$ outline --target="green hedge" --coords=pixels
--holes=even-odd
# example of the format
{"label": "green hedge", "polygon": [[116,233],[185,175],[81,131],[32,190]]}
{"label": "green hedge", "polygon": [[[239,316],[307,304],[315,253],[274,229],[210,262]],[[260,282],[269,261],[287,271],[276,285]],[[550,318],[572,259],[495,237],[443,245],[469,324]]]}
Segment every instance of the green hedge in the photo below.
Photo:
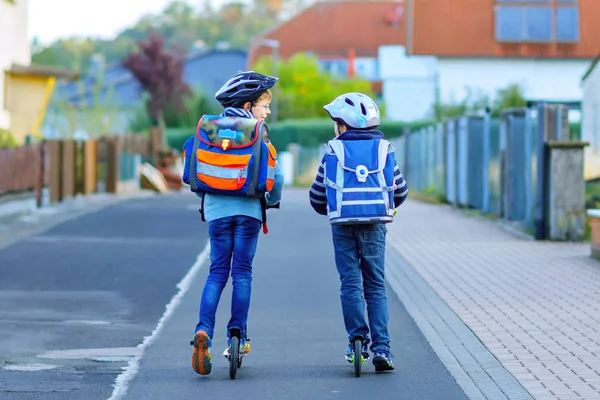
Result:
{"label": "green hedge", "polygon": [[[269,136],[275,147],[280,151],[284,151],[290,143],[296,143],[304,147],[315,147],[325,142],[334,137],[334,123],[329,119],[314,119],[312,120],[286,120],[269,127]],[[429,121],[410,123],[384,121],[378,129],[385,133],[386,138],[392,138],[401,136],[406,128],[414,130],[429,126],[433,123]],[[175,128],[167,129],[167,136],[169,146],[178,150],[181,150],[185,141],[195,132],[195,127],[189,128]]]}
{"label": "green hedge", "polygon": [[190,127],[188,128],[167,128],[166,132],[167,134],[167,143],[169,147],[181,152],[183,151],[183,146],[186,140],[191,136],[195,134],[196,127]]}
{"label": "green hedge", "polygon": [[570,129],[570,140],[574,140],[577,141],[581,140],[581,123],[579,122],[571,122],[569,123]]}

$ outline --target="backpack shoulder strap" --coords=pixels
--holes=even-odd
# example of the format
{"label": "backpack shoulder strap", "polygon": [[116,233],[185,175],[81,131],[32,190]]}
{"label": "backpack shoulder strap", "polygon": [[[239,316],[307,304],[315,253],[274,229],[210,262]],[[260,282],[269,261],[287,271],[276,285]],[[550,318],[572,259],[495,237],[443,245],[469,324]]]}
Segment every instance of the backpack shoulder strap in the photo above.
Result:
{"label": "backpack shoulder strap", "polygon": [[[383,171],[387,163],[388,154],[390,154],[391,150],[390,152],[391,143],[384,139],[380,139],[378,145],[378,171]],[[393,147],[392,150],[393,152]]]}
{"label": "backpack shoulder strap", "polygon": [[193,142],[192,151],[190,155],[189,176],[190,186],[191,192],[197,192],[198,188],[196,167],[197,163],[197,152],[199,145],[200,141],[198,136],[203,122],[204,114],[200,119],[198,123],[197,131],[195,133],[193,137]]}
{"label": "backpack shoulder strap", "polygon": [[335,155],[337,158],[339,163],[343,166],[345,165],[344,148],[344,144],[342,140],[334,140],[336,139],[328,141],[329,153],[331,155]]}

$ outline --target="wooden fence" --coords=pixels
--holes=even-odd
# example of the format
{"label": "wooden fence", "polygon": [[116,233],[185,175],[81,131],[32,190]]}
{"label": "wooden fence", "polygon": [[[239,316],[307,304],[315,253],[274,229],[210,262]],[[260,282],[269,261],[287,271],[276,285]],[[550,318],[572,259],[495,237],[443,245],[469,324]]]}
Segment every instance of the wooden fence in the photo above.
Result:
{"label": "wooden fence", "polygon": [[99,192],[118,193],[120,182],[134,180],[137,175],[137,160],[151,160],[155,152],[149,135],[129,135],[109,136],[84,141],[70,140],[50,140],[30,145],[14,148],[0,149],[0,197],[30,193],[35,195],[38,206],[42,206],[44,189],[48,189],[50,203],[56,203],[78,195],[86,195]]}

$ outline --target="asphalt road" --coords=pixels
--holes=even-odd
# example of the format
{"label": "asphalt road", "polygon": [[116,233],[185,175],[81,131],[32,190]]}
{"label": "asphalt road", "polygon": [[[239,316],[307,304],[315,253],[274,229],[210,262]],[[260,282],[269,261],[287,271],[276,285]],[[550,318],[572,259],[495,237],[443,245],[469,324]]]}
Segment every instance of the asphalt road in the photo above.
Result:
{"label": "asphalt road", "polygon": [[0,251],[0,399],[106,399],[111,396],[113,383],[144,337],[150,335],[165,310],[165,306],[176,293],[178,283],[193,263],[207,241],[207,225],[199,223],[198,211],[187,207],[197,202],[193,196],[168,196],[125,202],[66,222],[36,236],[32,236]]}
{"label": "asphalt road", "polygon": [[[439,360],[393,291],[388,287],[390,330],[397,368],[393,373],[375,374],[370,362],[365,364],[363,376],[355,379],[352,366],[343,359],[347,338],[344,330],[339,297],[339,279],[334,265],[330,228],[326,218],[315,214],[309,206],[306,190],[285,190],[281,209],[269,211],[269,235],[261,235],[255,261],[252,299],[248,329],[253,349],[234,381],[229,380],[227,360],[221,355],[225,345],[225,329],[230,309],[230,283],[224,290],[217,318],[216,336],[213,345],[213,372],[207,377],[193,373],[190,362],[192,348],[189,344],[197,321],[198,303],[209,266],[205,264],[189,282],[189,289],[168,313],[169,317],[142,355],[135,347],[153,332],[172,297],[179,292],[177,287],[204,248],[206,228],[191,205],[198,202],[190,195],[172,196],[127,202],[68,222],[42,234],[20,242],[0,252],[0,399],[108,399],[113,392],[113,384],[132,356],[142,356],[133,368],[129,367],[119,379],[118,391],[124,399],[179,399],[188,398],[217,399],[357,399],[372,398],[444,400],[467,399],[463,392]],[[13,371],[42,363],[57,366],[49,370]],[[100,349],[93,351],[65,352],[74,349]]]}

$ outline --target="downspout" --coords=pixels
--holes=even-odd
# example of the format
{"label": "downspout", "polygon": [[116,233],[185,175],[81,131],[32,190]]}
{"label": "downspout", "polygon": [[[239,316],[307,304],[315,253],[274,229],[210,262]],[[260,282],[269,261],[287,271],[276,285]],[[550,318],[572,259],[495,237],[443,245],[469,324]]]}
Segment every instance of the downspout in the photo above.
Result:
{"label": "downspout", "polygon": [[46,114],[50,99],[53,93],[56,81],[56,77],[51,76],[47,79],[45,92],[42,105],[40,107],[37,118],[32,128],[32,133],[38,138],[44,138],[41,130]]}

